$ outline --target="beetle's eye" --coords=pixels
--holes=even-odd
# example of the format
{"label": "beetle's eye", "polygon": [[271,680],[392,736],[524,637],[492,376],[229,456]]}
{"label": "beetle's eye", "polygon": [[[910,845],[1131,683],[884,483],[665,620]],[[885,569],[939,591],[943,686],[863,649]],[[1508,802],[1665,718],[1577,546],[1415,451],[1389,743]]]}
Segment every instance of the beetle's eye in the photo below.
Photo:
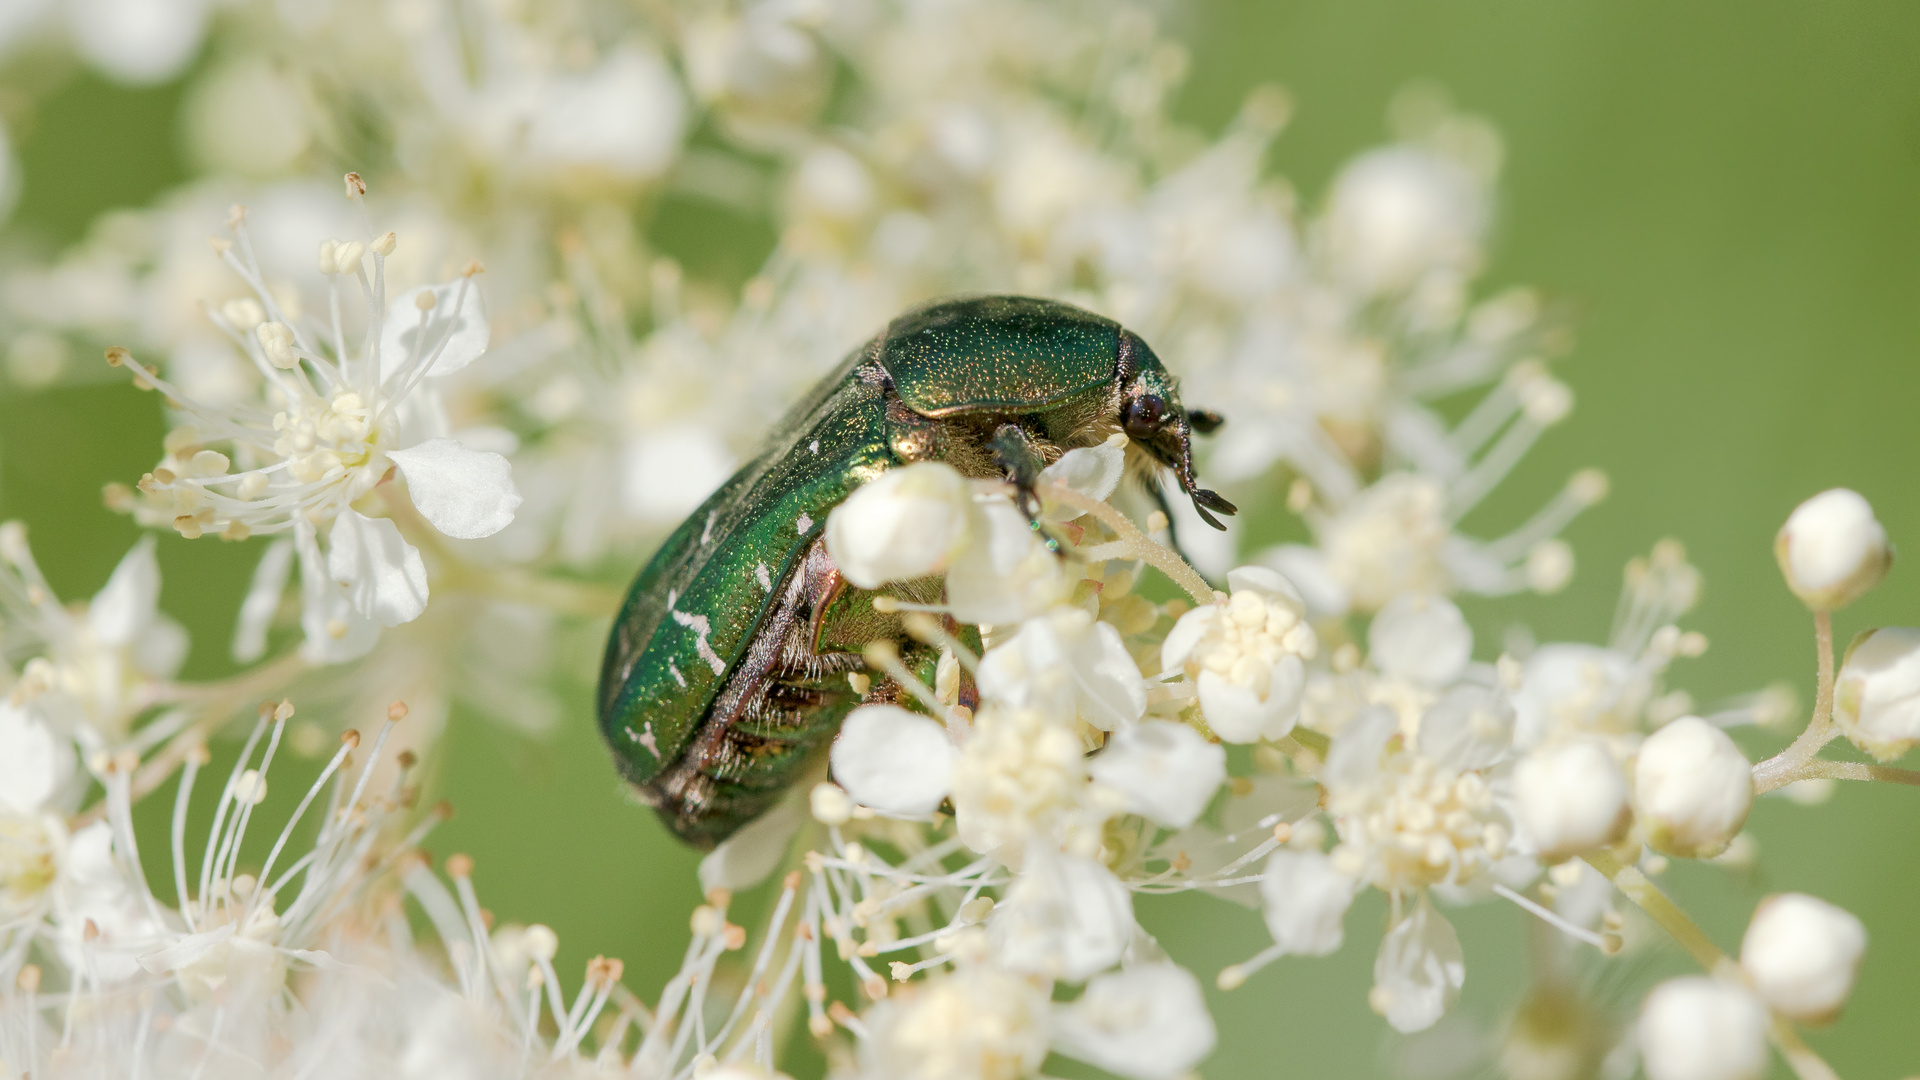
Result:
{"label": "beetle's eye", "polygon": [[1129,400],[1122,413],[1122,422],[1129,437],[1138,440],[1146,440],[1156,434],[1165,416],[1166,406],[1164,400],[1156,395],[1148,394]]}

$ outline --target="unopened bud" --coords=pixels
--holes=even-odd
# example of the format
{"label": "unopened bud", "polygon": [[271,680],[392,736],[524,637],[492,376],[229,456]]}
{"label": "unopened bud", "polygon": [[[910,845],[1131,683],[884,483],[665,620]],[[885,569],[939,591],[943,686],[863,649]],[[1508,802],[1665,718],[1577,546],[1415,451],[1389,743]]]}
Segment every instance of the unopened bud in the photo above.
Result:
{"label": "unopened bud", "polygon": [[1697,716],[1684,716],[1659,729],[1642,744],[1635,767],[1633,805],[1645,828],[1647,841],[1659,851],[1686,858],[1710,858],[1724,851],[1746,820],[1753,798],[1752,766],[1725,732]]}
{"label": "unopened bud", "polygon": [[1893,554],[1884,530],[1864,497],[1850,490],[1836,487],[1810,498],[1794,510],[1775,538],[1775,554],[1790,589],[1809,607],[1817,611],[1841,609],[1878,584],[1891,564]]}
{"label": "unopened bud", "polygon": [[1765,1008],[1746,989],[1704,976],[1688,976],[1667,981],[1654,989],[1644,1004],[1636,1030],[1644,1068],[1649,1080],[1757,1080],[1765,1074],[1768,1061],[1767,1035],[1768,1019]]}
{"label": "unopened bud", "polygon": [[1768,897],[1758,906],[1742,942],[1740,961],[1761,998],[1779,1013],[1802,1023],[1824,1024],[1836,1019],[1850,995],[1868,939],[1860,919],[1841,908],[1806,894],[1791,893]]}
{"label": "unopened bud", "polygon": [[260,323],[255,329],[255,334],[269,362],[278,369],[289,370],[297,366],[299,362],[294,350],[294,337],[291,329],[282,323],[275,321]]}
{"label": "unopened bud", "polygon": [[1883,762],[1896,759],[1920,742],[1920,628],[1890,627],[1866,631],[1856,638],[1848,650],[1836,683],[1834,716],[1843,731],[1854,744]]}
{"label": "unopened bud", "polygon": [[1524,757],[1514,769],[1513,781],[1518,820],[1542,860],[1556,862],[1618,839],[1630,821],[1625,777],[1609,752],[1595,742],[1574,742],[1546,748]]}

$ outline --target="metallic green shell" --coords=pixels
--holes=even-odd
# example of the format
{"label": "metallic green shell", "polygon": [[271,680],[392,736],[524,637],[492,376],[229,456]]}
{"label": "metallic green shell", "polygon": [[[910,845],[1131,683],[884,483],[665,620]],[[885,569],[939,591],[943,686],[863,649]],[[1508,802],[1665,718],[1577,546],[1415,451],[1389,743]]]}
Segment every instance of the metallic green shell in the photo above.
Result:
{"label": "metallic green shell", "polygon": [[752,642],[795,563],[821,534],[829,511],[874,472],[893,463],[887,443],[882,388],[851,375],[865,353],[857,353],[786,415],[758,456],[721,487],[675,531],[635,581],[611,633],[601,677],[600,724],[625,778],[642,785],[683,756],[732,671]]}
{"label": "metallic green shell", "polygon": [[1117,323],[1068,304],[1026,297],[988,296],[932,305],[896,318],[885,333],[877,356],[904,404],[925,417],[940,417],[960,413],[997,412],[1031,413],[1113,382],[1121,328]]}

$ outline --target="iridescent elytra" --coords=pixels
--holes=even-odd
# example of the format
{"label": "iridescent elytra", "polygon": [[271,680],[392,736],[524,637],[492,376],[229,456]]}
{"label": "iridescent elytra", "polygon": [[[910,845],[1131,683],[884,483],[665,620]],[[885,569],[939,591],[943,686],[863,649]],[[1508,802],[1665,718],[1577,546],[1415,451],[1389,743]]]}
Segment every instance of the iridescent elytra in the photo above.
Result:
{"label": "iridescent elytra", "polygon": [[[863,699],[847,676],[864,671],[863,647],[879,638],[900,642],[911,667],[920,660],[896,616],[875,611],[871,594],[852,587],[837,573],[822,538],[825,519],[855,488],[891,468],[918,460],[945,461],[967,476],[1010,480],[1031,516],[1040,470],[1071,448],[1097,445],[1121,430],[1130,438],[1129,456],[1165,466],[1210,525],[1235,507],[1194,480],[1190,438],[1219,424],[1216,414],[1181,407],[1176,382],[1141,338],[1111,320],[1059,301],[1008,295],[945,300],[907,312],[851,355],[786,414],[757,454],[675,530],[638,575],[611,630],[597,695],[601,730],[625,779],[682,839],[708,849],[767,809],[830,741],[846,713],[864,700],[893,700],[900,689],[877,673]],[[891,587],[903,599],[938,601],[938,579]]]}

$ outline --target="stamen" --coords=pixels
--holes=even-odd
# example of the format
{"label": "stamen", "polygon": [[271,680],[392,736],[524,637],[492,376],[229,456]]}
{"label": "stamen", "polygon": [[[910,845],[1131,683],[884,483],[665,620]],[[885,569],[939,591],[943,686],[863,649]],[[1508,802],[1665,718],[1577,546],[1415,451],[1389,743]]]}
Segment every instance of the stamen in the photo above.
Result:
{"label": "stamen", "polygon": [[1618,935],[1603,935],[1587,930],[1569,922],[1551,910],[1504,885],[1496,883],[1492,888],[1495,893],[1513,902],[1569,936],[1588,944],[1610,955],[1619,951],[1621,943]]}

